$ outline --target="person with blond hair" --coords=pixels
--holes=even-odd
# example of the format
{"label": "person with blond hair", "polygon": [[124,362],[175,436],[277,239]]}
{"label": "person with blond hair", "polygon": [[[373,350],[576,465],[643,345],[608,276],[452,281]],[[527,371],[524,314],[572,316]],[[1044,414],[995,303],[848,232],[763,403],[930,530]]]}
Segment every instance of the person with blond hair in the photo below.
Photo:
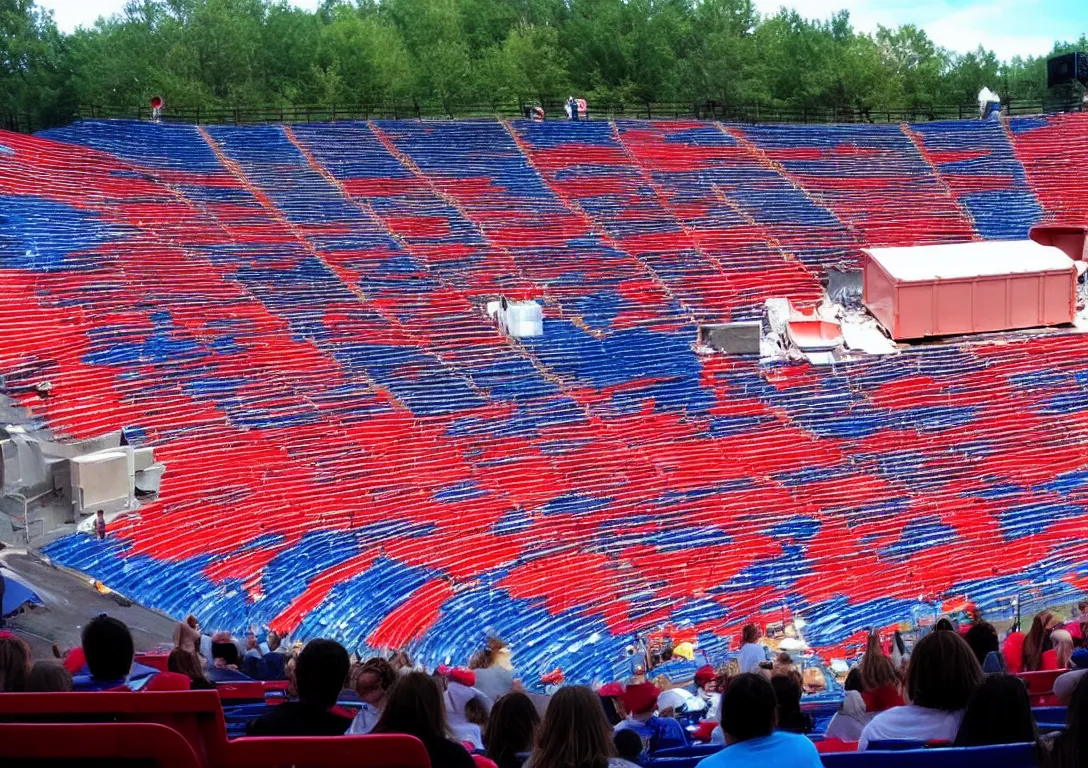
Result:
{"label": "person with blond hair", "polygon": [[1073,637],[1069,632],[1063,629],[1054,629],[1050,636],[1051,648],[1043,653],[1041,670],[1067,670],[1072,667],[1071,660],[1074,649]]}

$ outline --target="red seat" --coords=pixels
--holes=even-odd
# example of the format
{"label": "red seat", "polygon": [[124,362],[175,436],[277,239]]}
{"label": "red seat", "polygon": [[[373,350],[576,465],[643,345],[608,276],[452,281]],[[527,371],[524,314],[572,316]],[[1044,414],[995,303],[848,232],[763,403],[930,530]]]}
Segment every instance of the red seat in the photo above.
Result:
{"label": "red seat", "polygon": [[815,742],[816,747],[818,752],[822,754],[827,753],[850,752],[856,752],[858,744],[856,741],[850,742],[839,739],[832,738],[830,739],[826,738]]}
{"label": "red seat", "polygon": [[168,660],[169,654],[161,653],[147,653],[135,655],[135,662],[157,669],[162,672],[169,671],[168,666]]}
{"label": "red seat", "polygon": [[295,766],[299,768],[430,768],[429,756],[421,742],[413,736],[397,734],[332,737],[247,737],[231,741],[227,748],[229,768],[278,768],[282,766]]}
{"label": "red seat", "polygon": [[159,724],[98,723],[94,724],[0,724],[0,757],[5,764],[15,760],[50,761],[66,761],[76,765],[89,760],[112,760],[133,759],[152,761],[160,768],[197,768],[199,763],[193,749],[176,731]]}
{"label": "red seat", "polygon": [[224,715],[217,691],[200,690],[181,692],[138,692],[11,693],[0,696],[0,723],[157,723],[174,730],[191,746],[201,768],[219,768],[225,765],[224,757],[227,741]]}
{"label": "red seat", "polygon": [[1053,685],[1056,678],[1068,670],[1045,670],[1047,671],[1023,672],[1017,676],[1027,684],[1032,707],[1047,706],[1055,706],[1059,704],[1057,697],[1053,695]]}

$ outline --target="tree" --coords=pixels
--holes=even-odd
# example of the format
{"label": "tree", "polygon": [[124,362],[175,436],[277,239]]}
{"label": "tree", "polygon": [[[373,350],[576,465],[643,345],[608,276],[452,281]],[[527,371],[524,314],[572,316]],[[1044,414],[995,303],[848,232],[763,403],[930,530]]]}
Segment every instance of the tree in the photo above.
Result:
{"label": "tree", "polygon": [[37,8],[31,0],[0,0],[0,113],[57,112],[69,96],[64,60],[65,46],[49,12]]}

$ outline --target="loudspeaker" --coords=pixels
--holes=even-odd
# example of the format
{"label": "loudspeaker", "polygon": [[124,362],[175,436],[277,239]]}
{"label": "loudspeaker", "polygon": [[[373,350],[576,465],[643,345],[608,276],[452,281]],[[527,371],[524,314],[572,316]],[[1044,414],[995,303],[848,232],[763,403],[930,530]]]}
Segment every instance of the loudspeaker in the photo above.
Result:
{"label": "loudspeaker", "polygon": [[1047,87],[1051,88],[1072,83],[1074,81],[1078,81],[1082,84],[1088,86],[1088,54],[1081,52],[1076,52],[1053,57],[1047,61]]}

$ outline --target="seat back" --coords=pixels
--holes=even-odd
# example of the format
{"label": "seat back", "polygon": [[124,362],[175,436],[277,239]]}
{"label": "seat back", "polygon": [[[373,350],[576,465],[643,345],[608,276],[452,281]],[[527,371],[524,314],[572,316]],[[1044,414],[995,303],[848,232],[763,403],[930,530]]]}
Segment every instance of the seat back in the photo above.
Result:
{"label": "seat back", "polygon": [[234,740],[226,746],[230,768],[277,768],[291,766],[298,768],[431,768],[430,759],[422,743],[416,737],[400,734],[332,737],[247,737]]}
{"label": "seat back", "polygon": [[1038,765],[1038,752],[1034,743],[1001,746],[936,748],[923,750],[846,752],[821,754],[821,760],[825,768],[918,768],[922,765],[926,768],[1033,768]]}
{"label": "seat back", "polygon": [[1027,684],[1032,707],[1044,707],[1053,706],[1059,703],[1053,693],[1054,680],[1068,670],[1045,670],[1047,671],[1024,672],[1017,675]]}
{"label": "seat back", "polygon": [[82,766],[154,766],[158,768],[198,768],[199,763],[191,746],[176,731],[159,724],[104,723],[86,724],[7,724],[0,724],[0,758],[3,765],[16,768],[23,764],[30,766],[62,762]]}
{"label": "seat back", "polygon": [[156,723],[174,730],[191,746],[201,768],[218,768],[224,765],[226,734],[223,712],[217,691],[201,690],[181,692],[77,692],[55,693],[17,693],[0,695],[0,723]]}

